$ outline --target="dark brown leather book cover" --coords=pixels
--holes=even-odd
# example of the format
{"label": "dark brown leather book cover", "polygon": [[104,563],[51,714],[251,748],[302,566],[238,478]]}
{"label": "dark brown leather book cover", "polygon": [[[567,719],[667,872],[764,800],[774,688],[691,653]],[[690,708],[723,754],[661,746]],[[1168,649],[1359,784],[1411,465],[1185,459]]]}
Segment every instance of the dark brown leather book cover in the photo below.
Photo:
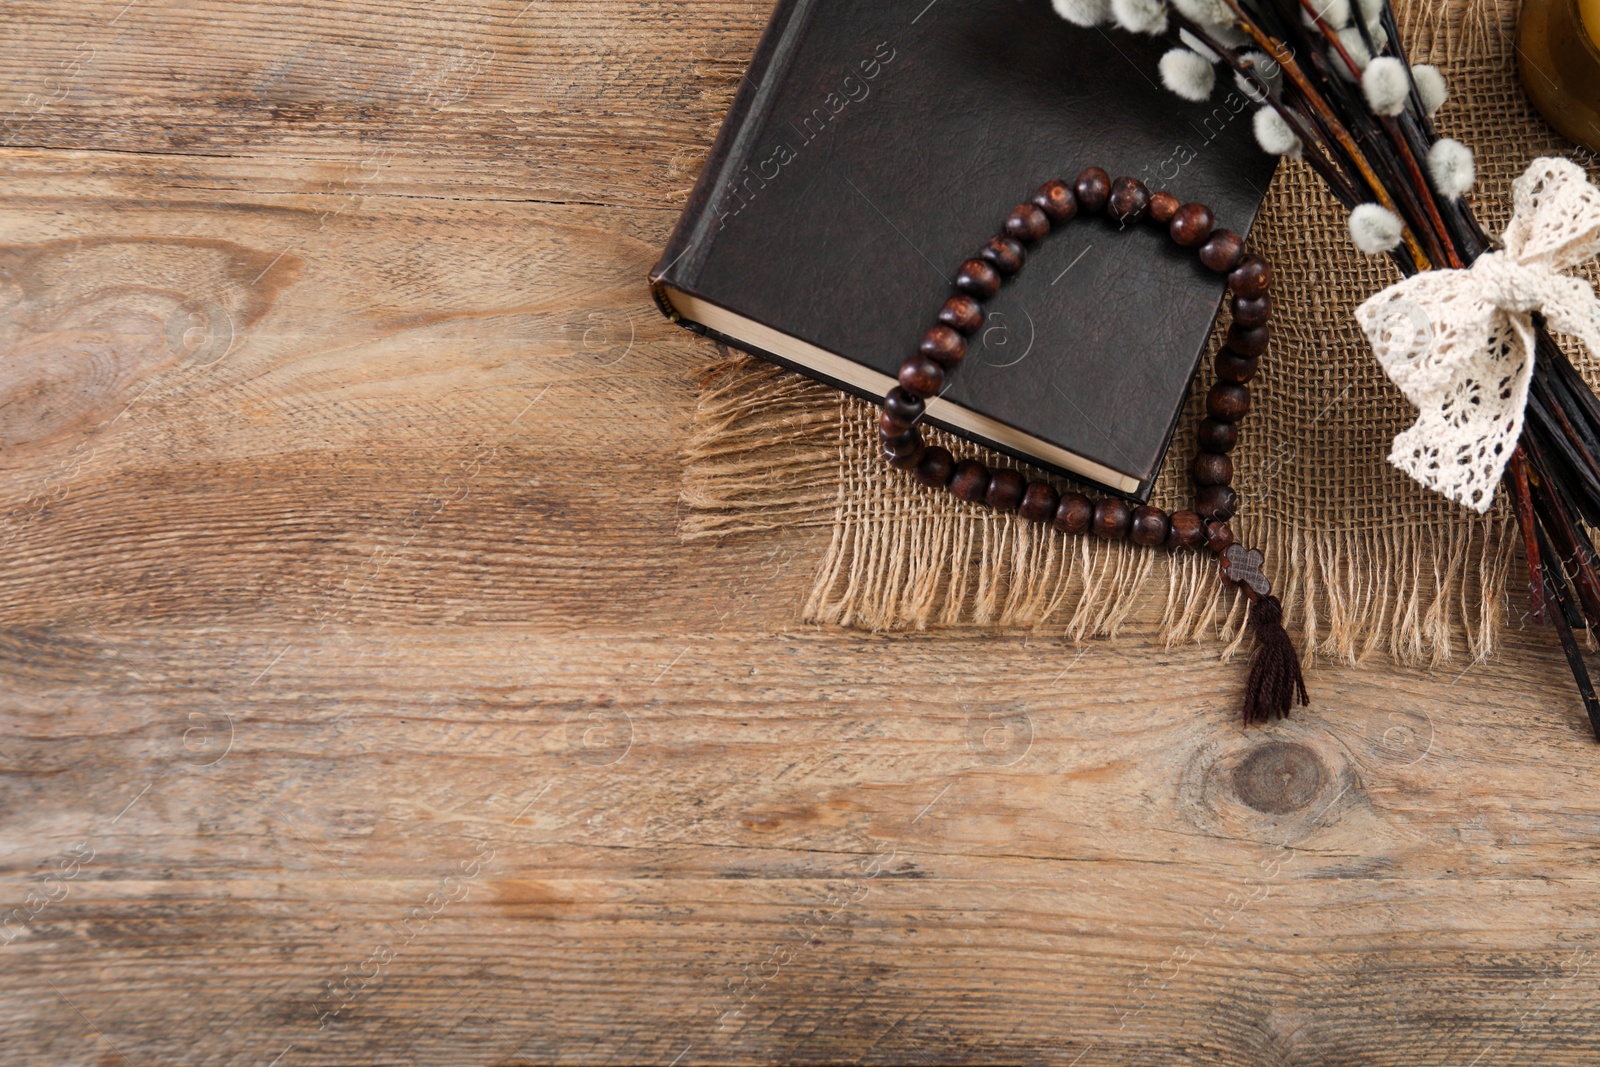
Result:
{"label": "dark brown leather book cover", "polygon": [[[1095,165],[1212,207],[1219,225],[1247,234],[1276,162],[1254,145],[1249,102],[1224,77],[1206,104],[1187,104],[1158,85],[1157,62],[1170,41],[1073,26],[1055,15],[1048,0],[783,0],[775,12],[682,219],[650,280],[665,311],[685,324],[773,358],[773,347],[690,321],[674,308],[675,290],[892,378],[948,294],[952,273],[1039,184]],[[942,398],[1125,477],[1088,478],[1142,499],[1147,496],[1223,296],[1224,282],[1149,223],[1125,228],[1104,219],[1074,219],[1034,249],[1024,270],[988,305],[989,317]],[[864,396],[870,391],[799,358],[777,359]],[[1070,473],[1029,448],[958,430],[1024,459]]]}

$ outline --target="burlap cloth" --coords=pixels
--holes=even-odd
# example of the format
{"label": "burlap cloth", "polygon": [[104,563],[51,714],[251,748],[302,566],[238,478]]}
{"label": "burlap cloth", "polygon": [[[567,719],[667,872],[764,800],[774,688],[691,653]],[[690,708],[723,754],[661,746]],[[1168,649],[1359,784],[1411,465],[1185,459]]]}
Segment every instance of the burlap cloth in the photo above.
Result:
{"label": "burlap cloth", "polygon": [[[1517,542],[1503,500],[1483,519],[1421,488],[1386,463],[1391,437],[1414,420],[1414,411],[1382,374],[1351,316],[1356,304],[1399,277],[1387,261],[1364,257],[1347,240],[1344,214],[1305,164],[1287,162],[1278,171],[1250,240],[1273,262],[1277,280],[1274,345],[1252,389],[1254,405],[1234,459],[1243,508],[1234,525],[1243,543],[1263,547],[1290,626],[1307,660],[1320,653],[1353,662],[1378,649],[1405,663],[1488,656],[1523,595],[1505,596]],[[1160,634],[1169,642],[1218,638],[1229,652],[1242,640],[1243,600],[1220,585],[1212,559],[1070,537],[927,490],[878,460],[874,407],[748,357],[726,354],[707,375],[686,454],[684,536],[705,538],[792,524],[829,526],[833,535],[804,611],[808,620],[879,629],[959,625],[1042,627],[1076,638],[1116,632],[1142,603],[1161,603]],[[1566,154],[1596,174],[1595,157],[1557,136],[1533,111],[1515,76],[1515,0],[1400,0],[1397,13],[1413,62],[1435,62],[1446,74],[1452,96],[1436,118],[1442,131],[1475,149],[1479,179],[1471,198],[1487,230],[1497,234],[1508,220],[1510,183],[1536,155]],[[1203,387],[1193,389],[1152,502],[1169,509],[1184,507],[1191,493],[1186,472],[1203,406]],[[997,465],[1017,465],[962,442],[939,442]],[[1590,356],[1568,349],[1593,384],[1600,368]]]}

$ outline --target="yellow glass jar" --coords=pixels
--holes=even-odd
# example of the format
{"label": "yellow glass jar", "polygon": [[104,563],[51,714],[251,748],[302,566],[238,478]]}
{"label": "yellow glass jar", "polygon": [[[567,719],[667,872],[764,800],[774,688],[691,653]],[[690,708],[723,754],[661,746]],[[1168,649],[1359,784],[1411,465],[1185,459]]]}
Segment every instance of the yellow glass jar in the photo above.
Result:
{"label": "yellow glass jar", "polygon": [[1561,134],[1596,152],[1600,152],[1600,0],[1525,0],[1518,24],[1519,72],[1524,89],[1545,119]]}

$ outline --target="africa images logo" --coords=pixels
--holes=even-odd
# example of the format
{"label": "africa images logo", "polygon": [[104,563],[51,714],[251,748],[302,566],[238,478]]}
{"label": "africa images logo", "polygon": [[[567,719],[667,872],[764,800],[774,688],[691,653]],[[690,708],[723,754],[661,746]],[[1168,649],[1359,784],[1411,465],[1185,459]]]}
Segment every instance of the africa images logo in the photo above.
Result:
{"label": "africa images logo", "polygon": [[[804,115],[785,124],[795,135],[795,143],[802,147],[812,143],[839,122],[849,106],[866,101],[873,91],[871,85],[896,58],[898,52],[888,41],[878,43],[870,57],[861,60],[841,77],[836,87],[825,93],[820,104]],[[726,184],[719,202],[719,228],[723,227],[782,174],[782,169],[799,158],[801,152],[788,141],[778,141],[767,156],[754,164],[754,171],[748,163]]]}

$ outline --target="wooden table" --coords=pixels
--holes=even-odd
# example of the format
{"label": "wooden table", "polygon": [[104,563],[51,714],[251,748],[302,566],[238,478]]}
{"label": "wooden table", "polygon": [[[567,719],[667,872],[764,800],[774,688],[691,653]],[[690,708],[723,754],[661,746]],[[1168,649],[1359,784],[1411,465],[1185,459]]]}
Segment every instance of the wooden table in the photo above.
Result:
{"label": "wooden table", "polygon": [[6,1064],[928,1063],[1462,1065],[1595,1062],[1600,995],[1599,758],[1550,633],[1513,627],[1502,660],[1472,669],[1314,666],[1315,709],[1248,734],[1233,724],[1234,676],[1203,650],[974,632],[881,637],[803,626],[798,610],[823,546],[811,531],[685,545],[677,535],[680,446],[710,347],[660,319],[643,287],[756,41],[768,5],[727,0],[341,4],[14,0],[3,9],[3,190],[3,715],[0,1061]]}

